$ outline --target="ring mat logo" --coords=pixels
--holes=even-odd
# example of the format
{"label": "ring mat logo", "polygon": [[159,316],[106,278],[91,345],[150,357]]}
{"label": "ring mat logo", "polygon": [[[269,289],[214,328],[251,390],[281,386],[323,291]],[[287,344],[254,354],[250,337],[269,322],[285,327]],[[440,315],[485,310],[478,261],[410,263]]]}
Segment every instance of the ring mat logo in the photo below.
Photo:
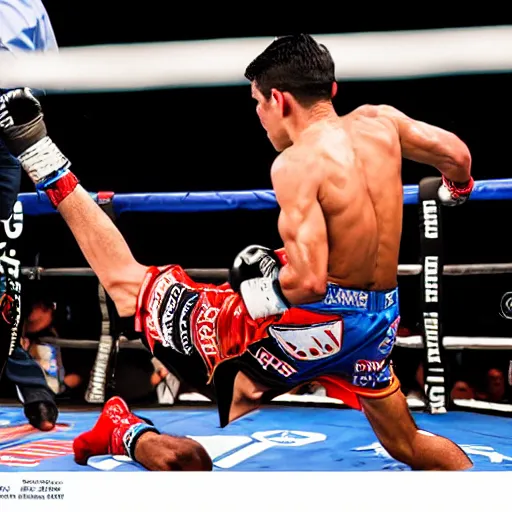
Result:
{"label": "ring mat logo", "polygon": [[[0,466],[31,467],[38,466],[42,460],[52,458],[63,456],[73,453],[72,446],[73,440],[67,440],[41,439],[23,443],[12,446],[12,444],[34,434],[41,435],[40,431],[28,424],[14,426],[0,427],[0,446],[5,445],[10,446],[0,449]],[[68,430],[70,425],[63,423],[58,423],[49,435]]]}
{"label": "ring mat logo", "polygon": [[[236,436],[221,435],[205,436],[187,436],[203,445],[213,460],[214,468],[229,469],[267,450],[277,447],[285,447],[294,448],[325,441],[328,437],[322,433],[287,430],[273,430],[269,431],[254,432],[251,436],[244,435]],[[126,463],[131,464],[135,463],[127,456],[101,456],[89,459],[88,465],[97,469],[105,471],[110,471]]]}

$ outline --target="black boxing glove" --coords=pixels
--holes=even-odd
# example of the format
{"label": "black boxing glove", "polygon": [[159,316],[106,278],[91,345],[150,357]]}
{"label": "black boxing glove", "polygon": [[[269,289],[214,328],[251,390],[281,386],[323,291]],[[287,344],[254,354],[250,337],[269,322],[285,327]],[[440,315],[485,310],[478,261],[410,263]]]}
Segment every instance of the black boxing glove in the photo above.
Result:
{"label": "black boxing glove", "polygon": [[46,128],[40,103],[32,94],[29,88],[11,90],[0,96],[0,128],[2,135],[9,150],[13,155],[17,156],[24,152],[26,149],[47,135]]}
{"label": "black boxing glove", "polygon": [[36,185],[43,182],[56,172],[69,167],[71,163],[60,151],[47,135],[47,131],[40,102],[35,98],[29,88],[23,88],[9,91],[0,96],[0,134],[10,152],[19,159],[22,166]]}
{"label": "black boxing glove", "polygon": [[249,314],[253,320],[283,313],[291,306],[283,295],[279,281],[279,271],[282,265],[278,257],[271,249],[257,245],[252,245],[247,247],[237,255],[230,271],[229,282],[234,291],[240,293]]}

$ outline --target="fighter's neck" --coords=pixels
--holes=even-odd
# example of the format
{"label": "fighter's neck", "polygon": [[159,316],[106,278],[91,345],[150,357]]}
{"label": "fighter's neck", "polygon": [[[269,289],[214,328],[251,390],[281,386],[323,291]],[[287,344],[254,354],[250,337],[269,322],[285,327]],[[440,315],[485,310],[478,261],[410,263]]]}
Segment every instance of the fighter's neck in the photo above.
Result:
{"label": "fighter's neck", "polygon": [[290,126],[289,132],[291,140],[294,142],[299,138],[302,133],[324,123],[338,120],[339,117],[331,103],[320,103],[308,109],[304,109],[298,112]]}

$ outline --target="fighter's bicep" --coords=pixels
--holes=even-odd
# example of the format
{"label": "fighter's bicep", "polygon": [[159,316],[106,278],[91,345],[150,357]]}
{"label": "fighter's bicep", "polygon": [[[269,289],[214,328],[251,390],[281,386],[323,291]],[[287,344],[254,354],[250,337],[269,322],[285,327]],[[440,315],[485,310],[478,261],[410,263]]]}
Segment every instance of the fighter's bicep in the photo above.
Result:
{"label": "fighter's bicep", "polygon": [[277,201],[281,211],[278,224],[280,234],[284,242],[291,241],[313,242],[319,239],[326,239],[326,230],[324,216],[318,197],[320,181],[312,172],[308,173],[299,167],[294,169],[286,168],[279,168],[277,172],[273,172],[272,179]]}
{"label": "fighter's bicep", "polygon": [[307,202],[303,201],[295,206],[290,206],[282,208],[279,216],[278,227],[280,235],[284,243],[289,242],[293,242],[313,244],[325,241],[326,237],[326,232],[325,221],[321,207],[317,199]]}

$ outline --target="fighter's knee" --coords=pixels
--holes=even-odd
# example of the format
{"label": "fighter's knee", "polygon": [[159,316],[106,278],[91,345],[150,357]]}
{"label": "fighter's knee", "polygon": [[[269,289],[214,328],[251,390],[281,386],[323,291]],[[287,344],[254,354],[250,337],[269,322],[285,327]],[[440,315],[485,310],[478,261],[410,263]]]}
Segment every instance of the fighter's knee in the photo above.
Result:
{"label": "fighter's knee", "polygon": [[112,300],[114,304],[119,317],[126,318],[133,316],[136,312],[137,298],[137,292],[125,284],[120,282],[110,282],[108,283],[102,283],[106,291]]}
{"label": "fighter's knee", "polygon": [[112,273],[106,276],[102,276],[102,284],[108,294],[114,303],[117,311],[120,317],[130,317],[134,315],[136,311],[137,300],[141,285],[144,279],[147,267],[141,265],[134,261],[131,265],[126,265],[116,273]]}
{"label": "fighter's knee", "polygon": [[136,305],[135,301],[129,300],[125,300],[125,297],[120,299],[114,300],[115,307],[118,314],[120,318],[126,318],[130,317],[134,315],[136,311]]}
{"label": "fighter's knee", "polygon": [[414,442],[410,439],[403,439],[398,437],[383,442],[382,444],[384,448],[388,453],[391,457],[403,463],[410,465],[411,461],[414,460]]}

